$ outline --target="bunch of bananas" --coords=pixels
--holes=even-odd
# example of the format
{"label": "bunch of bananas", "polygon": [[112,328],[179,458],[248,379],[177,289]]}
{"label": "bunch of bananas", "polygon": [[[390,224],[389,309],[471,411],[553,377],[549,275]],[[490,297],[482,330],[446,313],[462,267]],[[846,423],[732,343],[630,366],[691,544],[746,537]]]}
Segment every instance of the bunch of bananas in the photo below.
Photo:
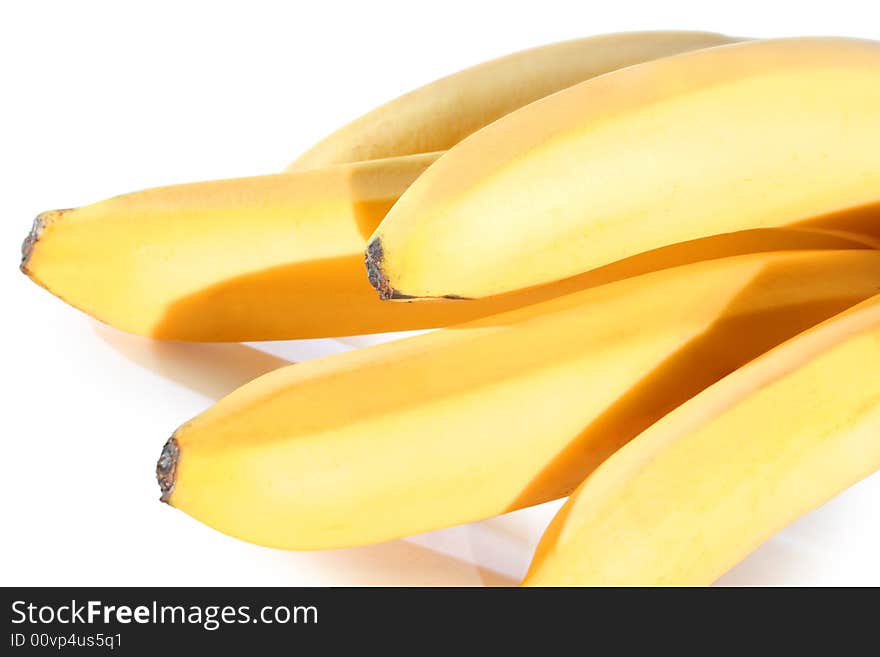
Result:
{"label": "bunch of bananas", "polygon": [[107,324],[148,337],[192,341],[243,341],[327,337],[427,328],[445,329],[278,369],[243,386],[177,430],[165,445],[156,470],[163,500],[222,532],[262,545],[291,549],[325,549],[368,544],[476,520],[569,495],[568,501],[545,532],[524,583],[532,585],[710,584],[780,528],[880,467],[880,191],[880,43],[838,38],[747,40],[706,33],[650,32],[591,37],[516,53],[431,83],[370,112],[321,141],[281,174],[150,189],[39,216],[23,247],[22,271],[58,297]]}

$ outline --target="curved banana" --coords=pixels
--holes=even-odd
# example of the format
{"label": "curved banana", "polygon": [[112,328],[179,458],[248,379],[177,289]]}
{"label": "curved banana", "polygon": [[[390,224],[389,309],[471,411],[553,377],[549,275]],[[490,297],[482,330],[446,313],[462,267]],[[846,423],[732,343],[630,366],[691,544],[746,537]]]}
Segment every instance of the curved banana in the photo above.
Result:
{"label": "curved banana", "polygon": [[167,443],[157,469],[164,500],[210,526],[247,541],[280,548],[317,549],[367,544],[479,519],[567,495],[594,468],[627,441],[688,398],[781,341],[875,293],[880,285],[880,252],[865,250],[757,254],[697,263],[624,280],[513,311],[503,316],[283,368],[252,381],[178,429]]}
{"label": "curved banana", "polygon": [[301,170],[334,164],[448,149],[463,138],[500,117],[533,101],[589,78],[633,64],[686,51],[737,42],[737,39],[717,34],[697,32],[638,32],[597,36],[551,44],[516,53],[475,66],[426,85],[369,112],[328,136],[299,157],[287,170]]}
{"label": "curved banana", "polygon": [[437,156],[429,154],[330,167],[319,170],[158,188],[124,195],[78,209],[41,214],[26,245],[22,268],[32,279],[72,305],[119,329],[156,338],[198,341],[245,341],[325,337],[439,327],[483,317],[618,278],[690,261],[738,253],[779,249],[863,247],[848,236],[795,231],[744,233],[733,238],[692,244],[640,257],[601,272],[510,295],[465,304],[445,300],[424,304],[391,304],[380,301],[364,275],[363,253],[367,238],[395,200]]}
{"label": "curved banana", "polygon": [[557,280],[657,247],[708,235],[745,229],[789,225],[880,201],[880,43],[838,38],[804,38],[747,42],[697,51],[633,66],[578,84],[509,114],[453,147],[407,190],[379,226],[366,252],[372,283],[383,298],[455,296],[477,298]]}
{"label": "curved banana", "polygon": [[544,533],[524,585],[709,585],[780,529],[880,468],[880,297],[876,297],[782,345],[710,387],[655,424],[602,464],[574,493]]}

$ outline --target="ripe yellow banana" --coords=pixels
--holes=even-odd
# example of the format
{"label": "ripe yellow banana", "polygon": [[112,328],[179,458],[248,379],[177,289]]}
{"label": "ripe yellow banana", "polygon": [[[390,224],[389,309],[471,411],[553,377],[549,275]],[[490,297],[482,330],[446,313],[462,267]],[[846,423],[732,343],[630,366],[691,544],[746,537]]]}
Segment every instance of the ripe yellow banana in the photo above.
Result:
{"label": "ripe yellow banana", "polygon": [[313,171],[182,185],[136,192],[77,209],[43,213],[26,243],[22,269],[34,280],[70,304],[119,329],[156,338],[205,341],[242,341],[322,337],[438,327],[483,317],[617,278],[690,261],[738,253],[779,249],[860,247],[846,236],[802,231],[744,233],[734,238],[697,243],[635,258],[631,262],[567,281],[501,297],[469,303],[442,301],[423,304],[391,304],[379,301],[363,270],[363,251],[368,236],[404,189],[436,158],[429,154],[330,167]]}
{"label": "ripe yellow banana", "polygon": [[48,212],[40,215],[23,247],[22,270],[39,284],[68,303],[115,327],[137,334],[180,340],[230,341],[277,339],[361,333],[360,329],[382,324],[380,304],[357,303],[375,293],[365,281],[362,256],[365,240],[404,189],[436,159],[435,153],[332,167],[320,170],[162,187],[119,196],[77,209]]}
{"label": "ripe yellow banana", "polygon": [[545,532],[524,583],[528,585],[709,585],[782,527],[880,468],[880,297],[876,297],[778,347],[704,391],[655,424],[601,465],[574,493]]}
{"label": "ripe yellow banana", "polygon": [[880,43],[836,38],[805,38],[747,42],[697,51],[629,67],[576,85],[511,113],[452,147],[406,191],[378,228],[366,252],[371,281],[383,298],[454,296],[476,298],[556,280],[670,243],[749,228],[782,226],[880,201]]}
{"label": "ripe yellow banana", "polygon": [[300,170],[333,164],[448,149],[466,136],[508,113],[533,101],[582,81],[622,67],[686,51],[737,42],[737,39],[717,34],[697,32],[642,32],[598,36],[552,44],[516,53],[472,67],[424,86],[394,100],[360,117],[324,139],[298,158],[287,170]]}
{"label": "ripe yellow banana", "polygon": [[875,293],[880,285],[880,251],[857,250],[754,254],[677,267],[583,291],[513,311],[503,316],[283,368],[252,381],[178,429],[167,443],[156,469],[164,500],[217,530],[255,543],[288,549],[320,549],[367,544],[483,518],[567,495],[594,468],[629,439],[690,397],[772,346]]}

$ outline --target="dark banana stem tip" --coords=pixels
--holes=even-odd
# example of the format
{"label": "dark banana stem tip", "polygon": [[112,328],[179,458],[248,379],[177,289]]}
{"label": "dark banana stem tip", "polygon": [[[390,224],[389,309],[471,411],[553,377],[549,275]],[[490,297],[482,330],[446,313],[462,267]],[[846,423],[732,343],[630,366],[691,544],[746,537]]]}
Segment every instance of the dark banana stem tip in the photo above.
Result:
{"label": "dark banana stem tip", "polygon": [[378,293],[381,300],[390,300],[411,299],[411,296],[400,293],[391,287],[387,277],[383,269],[384,259],[384,253],[381,239],[377,237],[368,244],[365,254],[365,261],[369,282]]}
{"label": "dark banana stem tip", "polygon": [[34,247],[39,240],[45,226],[44,215],[40,214],[34,220],[30,231],[23,241],[21,248],[21,258],[20,269],[27,274],[27,265],[33,251]]}
{"label": "dark banana stem tip", "polygon": [[156,466],[156,475],[161,493],[160,501],[167,503],[174,489],[179,458],[179,448],[176,439],[173,435],[168,440],[163,447],[161,454]]}

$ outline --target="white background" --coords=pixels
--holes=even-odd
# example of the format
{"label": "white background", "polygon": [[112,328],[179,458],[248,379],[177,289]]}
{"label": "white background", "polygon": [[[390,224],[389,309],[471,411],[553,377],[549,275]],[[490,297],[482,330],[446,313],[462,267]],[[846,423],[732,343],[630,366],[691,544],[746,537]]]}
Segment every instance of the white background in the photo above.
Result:
{"label": "white background", "polygon": [[[0,4],[0,67],[4,97],[0,106],[2,196],[0,295],[5,316],[2,326],[2,548],[0,583],[5,585],[456,584],[513,583],[528,563],[529,552],[553,510],[551,506],[380,546],[315,554],[288,553],[251,546],[225,537],[160,503],[152,469],[164,440],[178,424],[203,410],[213,400],[278,362],[245,346],[158,344],[100,327],[34,285],[17,271],[19,245],[38,211],[81,205],[124,192],[161,184],[275,172],[313,142],[350,119],[411,88],[486,59],[547,42],[605,32],[644,29],[704,29],[749,36],[832,34],[880,38],[877,2],[625,2],[328,2],[181,3],[9,2]],[[880,475],[875,475],[780,534],[721,581],[727,584],[880,584]],[[336,341],[272,344],[274,352],[298,359],[347,348]]]}

